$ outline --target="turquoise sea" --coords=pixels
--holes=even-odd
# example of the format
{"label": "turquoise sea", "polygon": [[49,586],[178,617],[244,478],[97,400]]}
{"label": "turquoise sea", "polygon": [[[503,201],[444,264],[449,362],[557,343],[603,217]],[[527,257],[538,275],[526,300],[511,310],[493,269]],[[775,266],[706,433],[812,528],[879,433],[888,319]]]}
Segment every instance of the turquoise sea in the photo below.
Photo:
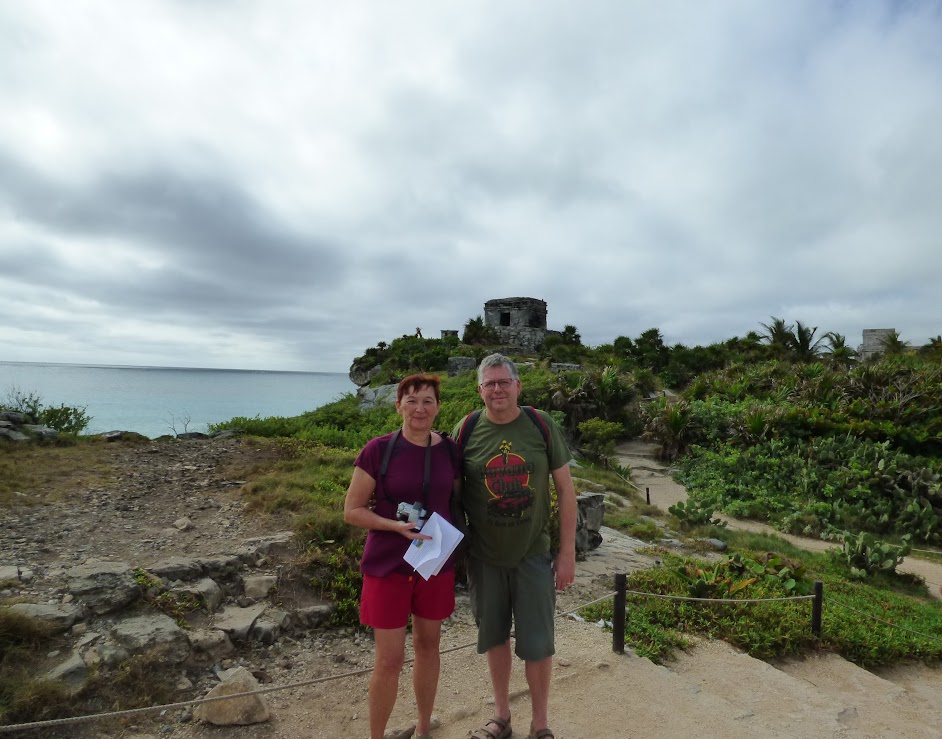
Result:
{"label": "turquoise sea", "polygon": [[295,416],[357,391],[345,373],[333,373],[86,365],[8,362],[0,361],[0,404],[5,403],[11,390],[38,395],[46,406],[84,406],[93,419],[85,434],[116,430],[135,431],[152,438],[184,429],[205,432],[209,423],[217,423],[237,417]]}

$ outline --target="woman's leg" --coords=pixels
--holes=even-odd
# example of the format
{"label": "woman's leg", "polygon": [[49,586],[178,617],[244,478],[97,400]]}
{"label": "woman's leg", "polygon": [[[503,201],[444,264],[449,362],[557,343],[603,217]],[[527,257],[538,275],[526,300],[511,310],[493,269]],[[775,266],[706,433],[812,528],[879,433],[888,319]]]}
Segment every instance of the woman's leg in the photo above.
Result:
{"label": "woman's leg", "polygon": [[369,686],[369,714],[371,739],[383,739],[386,727],[397,698],[399,676],[403,665],[406,627],[395,629],[374,629],[375,649],[375,660]]}
{"label": "woman's leg", "polygon": [[430,722],[436,696],[440,670],[440,648],[441,620],[430,620],[413,615],[412,635],[415,658],[413,669],[413,684],[416,700],[418,716],[415,735],[430,734]]}

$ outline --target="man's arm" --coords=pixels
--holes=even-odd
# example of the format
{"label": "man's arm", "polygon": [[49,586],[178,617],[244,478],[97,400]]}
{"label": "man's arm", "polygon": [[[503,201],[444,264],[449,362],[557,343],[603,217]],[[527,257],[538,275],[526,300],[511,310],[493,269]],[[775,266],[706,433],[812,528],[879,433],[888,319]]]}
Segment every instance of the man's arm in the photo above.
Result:
{"label": "man's arm", "polygon": [[566,464],[551,472],[557,495],[559,514],[560,548],[554,564],[556,583],[556,589],[561,591],[573,583],[575,574],[575,543],[577,512],[577,502],[573,483],[569,466]]}

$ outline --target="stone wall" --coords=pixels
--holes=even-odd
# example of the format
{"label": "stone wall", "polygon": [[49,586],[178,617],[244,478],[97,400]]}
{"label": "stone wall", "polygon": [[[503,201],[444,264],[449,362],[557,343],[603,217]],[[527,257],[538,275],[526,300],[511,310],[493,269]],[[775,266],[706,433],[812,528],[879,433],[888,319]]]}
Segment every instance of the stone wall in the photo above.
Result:
{"label": "stone wall", "polygon": [[895,328],[885,328],[881,329],[863,329],[863,343],[859,351],[861,361],[883,354],[884,346],[883,342],[895,333]]}

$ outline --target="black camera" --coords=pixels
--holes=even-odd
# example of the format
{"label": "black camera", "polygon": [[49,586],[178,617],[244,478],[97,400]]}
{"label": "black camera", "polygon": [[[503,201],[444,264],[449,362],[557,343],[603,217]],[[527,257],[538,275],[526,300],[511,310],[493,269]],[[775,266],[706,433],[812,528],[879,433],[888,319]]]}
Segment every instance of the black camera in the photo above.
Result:
{"label": "black camera", "polygon": [[398,506],[396,516],[398,520],[411,523],[415,530],[420,530],[427,516],[427,512],[419,501],[412,504],[405,502],[401,502]]}

